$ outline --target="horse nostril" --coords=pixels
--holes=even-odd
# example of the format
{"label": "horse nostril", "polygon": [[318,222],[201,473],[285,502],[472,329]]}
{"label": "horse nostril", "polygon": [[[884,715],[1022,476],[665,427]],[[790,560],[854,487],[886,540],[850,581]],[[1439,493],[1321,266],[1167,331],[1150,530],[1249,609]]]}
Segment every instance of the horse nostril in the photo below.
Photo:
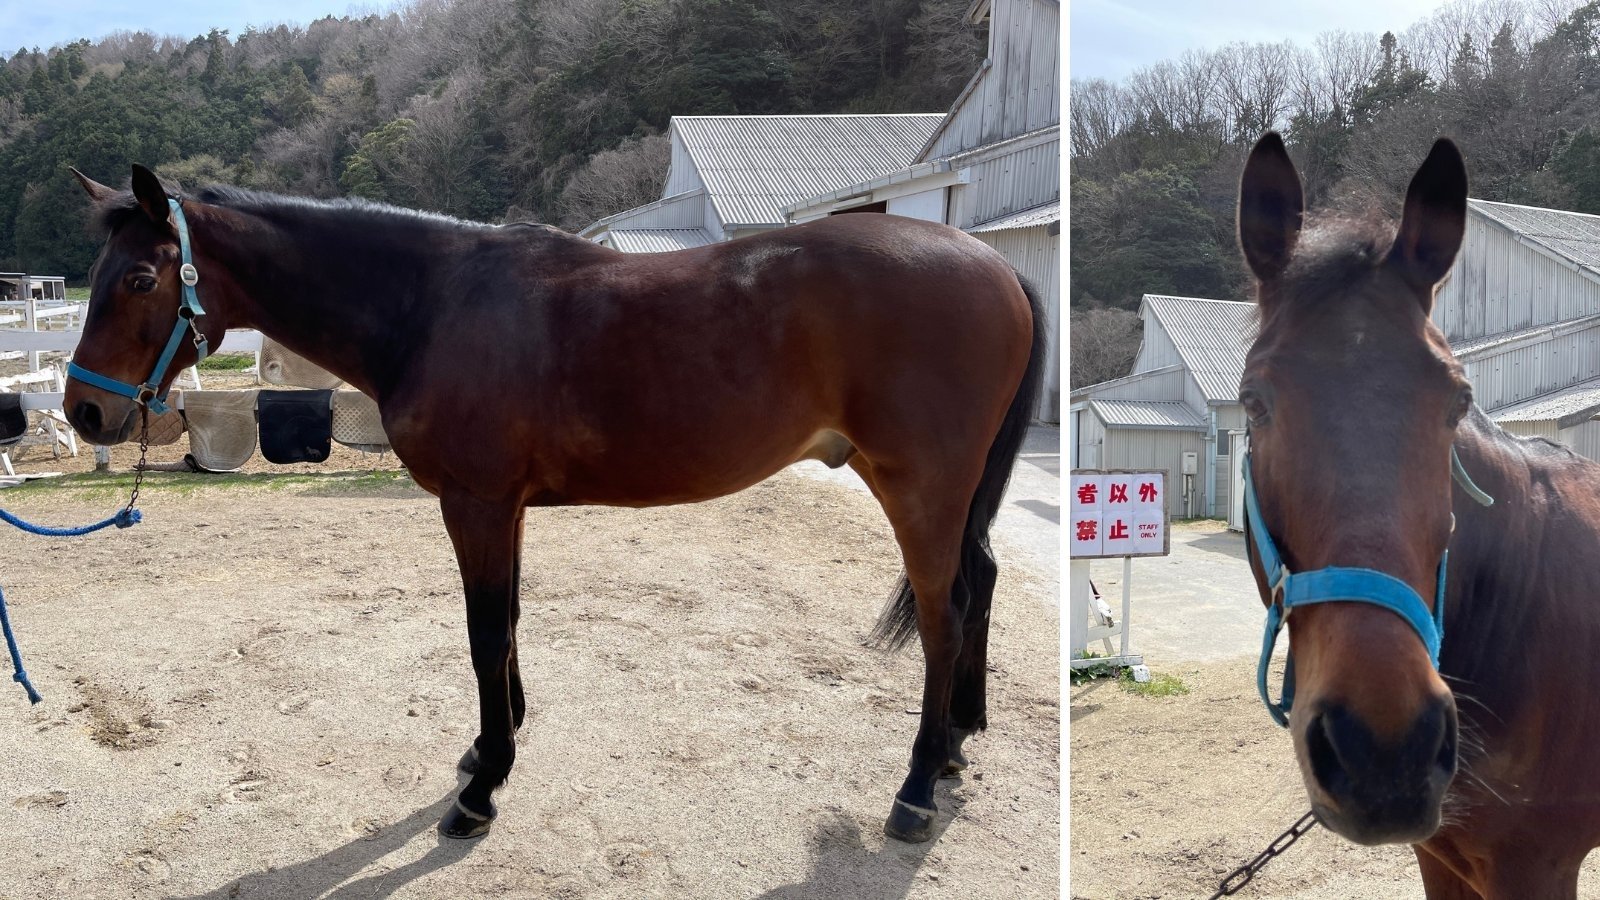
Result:
{"label": "horse nostril", "polygon": [[1314,777],[1327,793],[1335,797],[1347,795],[1351,787],[1349,775],[1345,768],[1335,747],[1328,715],[1324,713],[1315,716],[1306,732],[1306,748]]}
{"label": "horse nostril", "polygon": [[103,427],[102,414],[98,405],[90,401],[84,400],[76,404],[73,410],[72,420],[76,429],[87,434],[99,434]]}

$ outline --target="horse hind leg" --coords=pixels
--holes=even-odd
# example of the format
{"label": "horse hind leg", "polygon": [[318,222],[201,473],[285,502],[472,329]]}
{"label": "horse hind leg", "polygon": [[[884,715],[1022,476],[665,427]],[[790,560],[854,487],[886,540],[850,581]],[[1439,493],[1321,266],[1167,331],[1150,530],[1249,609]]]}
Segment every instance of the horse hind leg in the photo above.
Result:
{"label": "horse hind leg", "polygon": [[960,597],[958,605],[963,611],[963,632],[960,652],[955,667],[951,704],[951,742],[949,760],[942,774],[951,778],[967,768],[970,763],[963,751],[963,744],[968,737],[987,728],[986,702],[987,650],[991,605],[999,571],[986,536],[978,537],[969,533],[963,537],[961,552],[962,558],[956,590]]}
{"label": "horse hind leg", "polygon": [[880,623],[879,635],[895,645],[908,638],[911,627],[907,619],[913,616],[923,649],[925,670],[921,717],[907,776],[897,794],[885,827],[886,834],[906,842],[920,842],[930,838],[937,809],[934,799],[934,784],[952,760],[951,697],[954,674],[963,638],[962,611],[957,604],[956,584],[967,504],[944,478],[917,479],[888,477],[880,470],[873,470],[872,487],[884,506],[905,560],[906,576],[893,607],[900,615]]}

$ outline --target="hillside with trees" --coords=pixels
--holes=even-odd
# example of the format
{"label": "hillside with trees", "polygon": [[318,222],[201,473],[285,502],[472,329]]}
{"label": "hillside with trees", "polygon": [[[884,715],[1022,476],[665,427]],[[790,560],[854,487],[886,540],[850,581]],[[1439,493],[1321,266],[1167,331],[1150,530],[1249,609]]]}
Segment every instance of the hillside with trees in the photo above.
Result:
{"label": "hillside with trees", "polygon": [[1474,198],[1600,214],[1600,3],[1565,0],[1458,0],[1398,35],[1322,34],[1311,47],[1282,44],[1237,44],[1210,51],[1196,50],[1137,72],[1120,83],[1073,79],[1070,89],[1070,300],[1072,320],[1072,385],[1088,384],[1126,374],[1140,339],[1135,311],[1145,292],[1244,300],[1253,294],[1233,237],[1237,180],[1248,150],[1265,130],[1280,129],[1304,179],[1309,204],[1353,211],[1379,209],[1396,216],[1406,182],[1437,136],[1452,136],[1466,155]]}
{"label": "hillside with trees", "polygon": [[573,228],[659,196],[667,168],[666,128],[671,115],[944,111],[983,58],[984,36],[963,22],[967,0],[417,0],[390,14],[322,19],[308,24],[183,38],[124,32],[44,50],[23,48],[0,58],[0,269],[56,273],[81,282],[95,254],[98,239],[85,229],[85,200],[66,169],[69,164],[106,183],[124,184],[132,161],[188,186],[220,183],[315,196],[355,195],[484,221],[539,220]]}

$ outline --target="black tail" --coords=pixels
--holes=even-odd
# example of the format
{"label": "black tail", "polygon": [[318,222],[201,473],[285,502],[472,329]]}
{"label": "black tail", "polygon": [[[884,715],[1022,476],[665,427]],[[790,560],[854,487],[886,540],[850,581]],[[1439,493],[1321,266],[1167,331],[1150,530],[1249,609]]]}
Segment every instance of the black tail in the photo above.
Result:
{"label": "black tail", "polygon": [[[964,609],[964,616],[985,615],[992,595],[992,558],[989,552],[989,531],[999,511],[1010,476],[1030,424],[1041,387],[1047,344],[1047,317],[1036,288],[1018,272],[1017,277],[1028,300],[1034,324],[1032,346],[1028,365],[1004,420],[990,448],[982,476],[969,508],[955,595],[968,602],[975,600],[985,608]],[[917,631],[916,599],[909,581],[904,573],[868,640],[893,651],[904,646]]]}

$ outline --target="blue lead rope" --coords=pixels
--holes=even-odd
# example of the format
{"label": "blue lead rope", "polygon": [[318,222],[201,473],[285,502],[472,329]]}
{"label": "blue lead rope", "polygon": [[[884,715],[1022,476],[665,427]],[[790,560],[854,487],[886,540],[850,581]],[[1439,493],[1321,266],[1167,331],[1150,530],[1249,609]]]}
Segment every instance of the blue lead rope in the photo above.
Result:
{"label": "blue lead rope", "polygon": [[[142,516],[139,510],[129,507],[100,522],[80,527],[56,528],[29,523],[0,508],[0,519],[26,532],[43,536],[57,537],[78,536],[94,532],[108,527],[127,528],[141,521]],[[31,704],[38,704],[43,698],[33,686],[24,667],[4,600],[3,591],[0,591],[0,624],[14,667],[13,680],[21,684],[25,691]]]}

